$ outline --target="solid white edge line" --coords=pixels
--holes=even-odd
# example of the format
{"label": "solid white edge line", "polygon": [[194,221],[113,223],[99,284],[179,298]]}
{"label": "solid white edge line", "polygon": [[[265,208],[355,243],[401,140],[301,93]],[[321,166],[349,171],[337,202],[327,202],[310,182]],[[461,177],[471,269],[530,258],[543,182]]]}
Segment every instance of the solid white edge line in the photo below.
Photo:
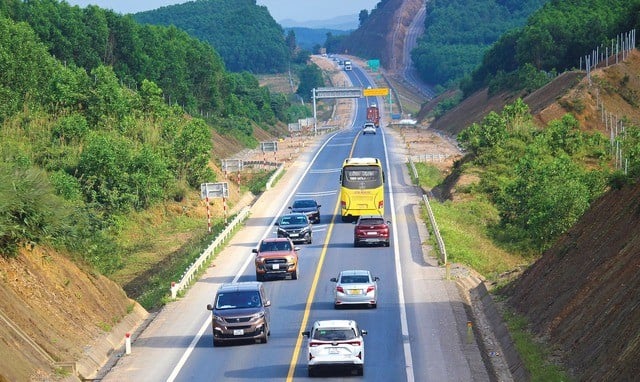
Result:
{"label": "solid white edge line", "polygon": [[[185,351],[167,379],[167,382],[173,382],[183,367],[208,326],[210,325],[212,317],[208,316],[204,323]],[[305,177],[326,145],[339,133],[339,131],[328,137],[324,144],[319,148],[314,156],[294,187],[294,190],[298,188]],[[277,214],[273,219],[261,239],[262,240],[270,234],[274,224],[295,193],[291,193]],[[245,262],[239,271],[231,282],[236,282],[242,276],[253,259],[253,253],[247,257]]]}
{"label": "solid white edge line", "polygon": [[389,200],[392,219],[392,227],[394,247],[394,257],[397,274],[397,286],[400,311],[400,317],[402,337],[405,362],[405,367],[407,382],[413,382],[414,380],[411,346],[409,339],[408,325],[405,300],[404,295],[402,272],[402,268],[400,260],[400,256],[396,233],[397,229],[393,188],[390,179],[389,153],[387,150],[386,139],[386,135],[383,130],[383,145],[385,154],[387,171],[389,182]]}

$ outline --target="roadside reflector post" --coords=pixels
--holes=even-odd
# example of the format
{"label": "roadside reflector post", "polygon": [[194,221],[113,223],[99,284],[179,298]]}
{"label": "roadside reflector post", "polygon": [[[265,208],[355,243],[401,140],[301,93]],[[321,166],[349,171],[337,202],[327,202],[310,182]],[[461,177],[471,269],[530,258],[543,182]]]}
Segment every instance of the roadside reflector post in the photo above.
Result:
{"label": "roadside reflector post", "polygon": [[174,282],[171,283],[171,289],[170,287],[172,299],[176,299],[177,293],[176,283]]}
{"label": "roadside reflector post", "polygon": [[468,321],[467,324],[467,341],[468,343],[472,343],[473,341],[473,325],[471,321]]}
{"label": "roadside reflector post", "polygon": [[131,335],[128,331],[125,335],[125,354],[129,355],[130,353],[131,355]]}

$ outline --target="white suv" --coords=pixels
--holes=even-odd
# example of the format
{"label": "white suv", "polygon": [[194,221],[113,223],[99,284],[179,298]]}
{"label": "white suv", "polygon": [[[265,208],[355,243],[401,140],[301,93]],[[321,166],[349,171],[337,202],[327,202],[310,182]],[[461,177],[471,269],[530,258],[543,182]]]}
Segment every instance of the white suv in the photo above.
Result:
{"label": "white suv", "polygon": [[314,323],[311,331],[306,331],[301,334],[308,337],[308,373],[309,377],[315,376],[317,370],[324,367],[331,368],[333,370],[337,367],[342,367],[350,369],[356,372],[356,374],[362,376],[364,371],[364,341],[363,336],[367,334],[367,330],[361,330],[355,321],[351,320],[322,320]]}

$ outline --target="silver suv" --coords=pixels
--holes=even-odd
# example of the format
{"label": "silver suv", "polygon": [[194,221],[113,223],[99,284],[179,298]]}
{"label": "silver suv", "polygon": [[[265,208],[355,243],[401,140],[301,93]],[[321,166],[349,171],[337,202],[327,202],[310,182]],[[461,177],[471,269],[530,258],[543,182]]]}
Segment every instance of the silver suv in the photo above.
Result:
{"label": "silver suv", "polygon": [[255,340],[266,344],[270,333],[270,314],[269,309],[271,302],[267,299],[261,282],[237,282],[222,284],[216,294],[213,304],[208,304],[206,308],[212,312],[213,346],[217,346],[225,342],[241,340]]}

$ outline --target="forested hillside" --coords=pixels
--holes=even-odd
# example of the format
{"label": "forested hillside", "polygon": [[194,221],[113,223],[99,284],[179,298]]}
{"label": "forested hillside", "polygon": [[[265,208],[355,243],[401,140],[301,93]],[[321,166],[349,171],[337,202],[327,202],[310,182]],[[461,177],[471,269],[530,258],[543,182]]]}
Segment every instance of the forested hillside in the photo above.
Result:
{"label": "forested hillside", "polygon": [[[15,180],[2,183],[0,214],[0,252],[6,256],[13,256],[24,242],[41,243],[67,249],[80,259],[106,275],[119,268],[126,252],[113,237],[118,235],[119,219],[131,212],[144,210],[166,200],[179,200],[205,182],[216,181],[211,162],[217,150],[212,141],[213,133],[227,135],[249,146],[257,144],[252,128],[259,124],[268,130],[286,115],[288,104],[286,98],[259,87],[257,79],[248,73],[238,74],[229,73],[212,47],[173,27],[139,26],[132,18],[91,6],[84,9],[49,0],[34,1],[3,1],[0,10],[0,91],[1,177]],[[188,110],[203,117],[193,118]]]}
{"label": "forested hillside", "polygon": [[[0,0],[0,8],[3,16],[16,22],[25,21],[49,53],[62,64],[70,68],[77,67],[88,73],[100,66],[109,66],[122,86],[135,90],[140,88],[144,80],[151,81],[158,86],[163,102],[180,106],[190,113],[204,115],[214,119],[234,117],[237,121],[224,127],[241,137],[250,140],[251,135],[250,126],[241,119],[249,119],[256,123],[273,124],[280,120],[286,120],[287,100],[282,96],[270,94],[268,90],[259,88],[257,80],[251,75],[231,73],[227,71],[218,53],[209,45],[174,27],[164,27],[138,24],[130,15],[122,16],[110,11],[91,6],[85,8],[71,7],[67,3],[54,0],[40,0],[25,2],[17,0]],[[76,103],[72,107],[84,108],[85,99],[64,101]],[[5,76],[9,89],[19,85],[8,81],[11,77]],[[10,104],[20,101],[21,97],[11,97]],[[34,68],[27,68],[26,73],[33,72]]]}
{"label": "forested hillside", "polygon": [[532,84],[534,88],[540,86],[539,82],[540,76],[535,75],[535,71],[544,73],[559,72],[580,66],[581,59],[596,49],[603,55],[607,53],[611,54],[617,36],[639,26],[640,0],[568,0],[566,1],[551,1],[531,16],[523,27],[505,33],[486,53],[481,65],[475,69],[469,80],[462,85],[463,92],[468,95],[484,87],[490,87],[495,91],[501,89],[523,89]]}
{"label": "forested hillside", "polygon": [[471,73],[481,62],[485,52],[504,32],[523,25],[529,15],[549,0],[506,0],[455,0],[453,1],[426,1],[425,34],[418,40],[418,45],[411,53],[413,62],[420,76],[426,83],[434,85],[445,85],[455,83]]}
{"label": "forested hillside", "polygon": [[168,26],[173,25],[185,31],[194,37],[211,44],[220,55],[225,63],[227,69],[234,72],[247,71],[254,73],[279,73],[287,71],[290,53],[284,41],[284,33],[282,29],[271,16],[265,6],[257,6],[255,0],[201,0],[187,2],[183,4],[162,7],[158,9],[135,14],[133,18],[142,23]]}

